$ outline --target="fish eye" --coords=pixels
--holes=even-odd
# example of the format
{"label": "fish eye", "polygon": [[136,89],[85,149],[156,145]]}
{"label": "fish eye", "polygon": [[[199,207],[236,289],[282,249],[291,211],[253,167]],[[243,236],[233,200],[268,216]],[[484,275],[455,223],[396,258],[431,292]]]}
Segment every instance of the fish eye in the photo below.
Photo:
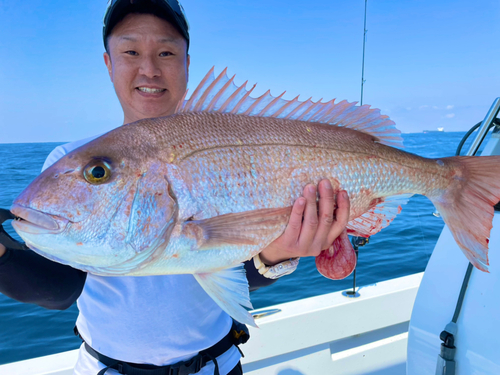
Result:
{"label": "fish eye", "polygon": [[85,167],[83,173],[85,180],[92,184],[96,185],[101,184],[109,180],[111,176],[111,169],[110,165],[106,162],[102,160],[93,160]]}

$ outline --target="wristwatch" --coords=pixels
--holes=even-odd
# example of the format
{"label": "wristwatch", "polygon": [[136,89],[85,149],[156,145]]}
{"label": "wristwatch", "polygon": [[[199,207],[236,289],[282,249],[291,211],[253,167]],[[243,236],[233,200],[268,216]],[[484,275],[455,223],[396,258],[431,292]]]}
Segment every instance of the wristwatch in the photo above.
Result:
{"label": "wristwatch", "polygon": [[273,266],[266,266],[261,260],[259,254],[253,257],[254,264],[259,273],[263,276],[270,279],[276,279],[286,275],[290,274],[295,271],[298,265],[300,258],[292,258],[288,260],[284,261]]}

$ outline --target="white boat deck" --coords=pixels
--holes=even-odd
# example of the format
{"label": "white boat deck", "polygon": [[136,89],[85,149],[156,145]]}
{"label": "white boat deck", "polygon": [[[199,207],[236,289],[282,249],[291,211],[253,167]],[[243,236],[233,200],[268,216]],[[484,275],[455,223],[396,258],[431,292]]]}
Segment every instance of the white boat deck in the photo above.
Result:
{"label": "white boat deck", "polygon": [[[251,340],[241,347],[245,355],[242,361],[245,375],[321,375],[326,374],[359,375],[363,374],[382,375],[406,375],[406,361],[408,328],[413,306],[423,273],[420,273],[359,288],[360,297],[354,299],[343,296],[341,292],[332,293],[273,306],[261,310],[280,309],[280,313],[257,319],[260,329],[251,329]],[[77,358],[77,350],[0,366],[0,375],[70,375]]]}

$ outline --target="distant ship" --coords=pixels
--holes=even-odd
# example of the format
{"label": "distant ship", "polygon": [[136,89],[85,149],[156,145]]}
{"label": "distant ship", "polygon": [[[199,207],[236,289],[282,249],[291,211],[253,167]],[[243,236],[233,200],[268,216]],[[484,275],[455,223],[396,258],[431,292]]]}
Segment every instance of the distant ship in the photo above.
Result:
{"label": "distant ship", "polygon": [[423,130],[423,133],[431,133],[444,132],[444,127],[438,127],[437,130]]}

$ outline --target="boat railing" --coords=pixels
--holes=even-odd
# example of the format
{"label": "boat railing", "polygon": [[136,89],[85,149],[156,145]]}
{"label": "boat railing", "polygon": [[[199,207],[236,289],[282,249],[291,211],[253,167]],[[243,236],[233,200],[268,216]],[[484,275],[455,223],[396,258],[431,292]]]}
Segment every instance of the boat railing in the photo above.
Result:
{"label": "boat railing", "polygon": [[478,133],[472,143],[466,155],[471,156],[475,155],[479,149],[488,132],[492,126],[493,121],[497,118],[500,110],[500,97],[495,99],[492,105],[486,115],[479,128]]}

